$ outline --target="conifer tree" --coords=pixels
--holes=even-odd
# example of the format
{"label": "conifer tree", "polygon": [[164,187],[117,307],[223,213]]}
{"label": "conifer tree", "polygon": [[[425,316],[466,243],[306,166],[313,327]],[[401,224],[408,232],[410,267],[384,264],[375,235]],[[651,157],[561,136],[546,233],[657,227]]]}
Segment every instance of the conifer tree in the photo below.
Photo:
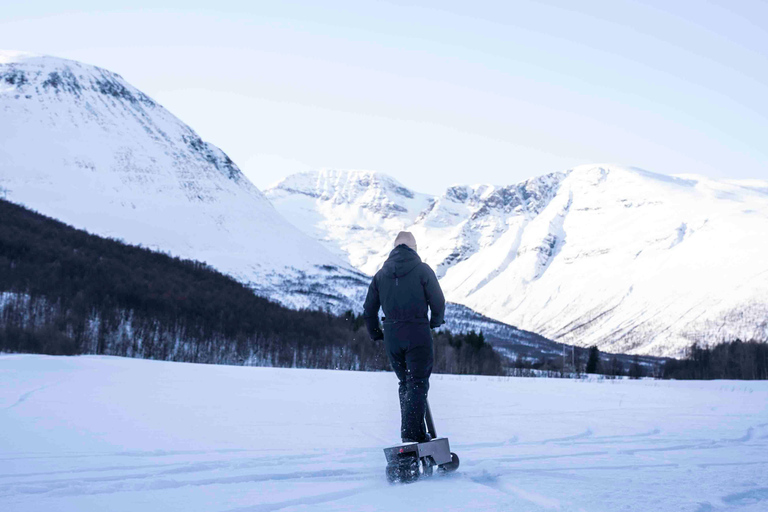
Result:
{"label": "conifer tree", "polygon": [[586,367],[586,373],[593,374],[600,373],[600,353],[598,347],[594,345],[590,347],[589,352],[588,359]]}

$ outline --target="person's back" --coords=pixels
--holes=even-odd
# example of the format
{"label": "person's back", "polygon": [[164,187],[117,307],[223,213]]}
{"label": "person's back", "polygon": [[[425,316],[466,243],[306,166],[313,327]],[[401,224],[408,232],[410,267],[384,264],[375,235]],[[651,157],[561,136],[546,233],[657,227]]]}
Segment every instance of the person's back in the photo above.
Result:
{"label": "person's back", "polygon": [[[430,328],[438,327],[444,323],[445,300],[434,272],[427,264],[423,263],[416,252],[416,244],[412,234],[408,232],[400,232],[388,259],[372,280],[364,306],[366,325],[372,339],[384,339],[388,358],[399,380],[399,391],[401,410],[401,436],[404,441],[424,441],[429,439],[424,427],[424,416],[426,408],[426,401],[433,360],[433,348]],[[380,306],[384,313],[384,331],[379,327],[378,312]],[[427,310],[432,312],[430,320]]]}

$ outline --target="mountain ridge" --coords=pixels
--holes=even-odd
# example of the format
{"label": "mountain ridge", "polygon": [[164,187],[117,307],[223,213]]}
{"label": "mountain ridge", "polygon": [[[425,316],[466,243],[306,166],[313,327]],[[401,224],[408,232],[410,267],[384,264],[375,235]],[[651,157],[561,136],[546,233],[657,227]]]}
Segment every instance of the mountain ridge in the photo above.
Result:
{"label": "mountain ridge", "polygon": [[[548,337],[556,341],[583,346],[597,344],[602,350],[664,356],[679,355],[694,342],[709,344],[728,338],[768,340],[768,327],[763,313],[768,312],[768,268],[758,256],[768,249],[759,233],[768,231],[768,196],[762,180],[717,180],[695,175],[670,176],[616,164],[594,164],[543,175],[510,185],[453,185],[437,196],[408,191],[427,206],[414,209],[394,193],[374,195],[379,203],[393,204],[402,214],[379,218],[364,202],[332,203],[322,196],[298,198],[283,186],[292,176],[265,190],[265,194],[286,218],[367,274],[374,273],[385,257],[397,230],[409,229],[415,233],[421,256],[436,270],[449,299],[490,317]],[[358,183],[361,171],[334,172]],[[303,174],[303,180],[311,182],[317,171]],[[376,172],[379,181],[386,181],[388,176]],[[363,189],[356,197],[366,197]]]}

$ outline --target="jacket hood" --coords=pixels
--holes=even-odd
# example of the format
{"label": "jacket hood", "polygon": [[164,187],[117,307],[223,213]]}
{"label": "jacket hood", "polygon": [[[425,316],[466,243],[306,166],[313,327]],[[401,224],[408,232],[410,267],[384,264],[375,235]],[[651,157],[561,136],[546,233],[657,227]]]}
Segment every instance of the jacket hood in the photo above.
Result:
{"label": "jacket hood", "polygon": [[421,263],[421,259],[415,251],[403,243],[394,248],[390,253],[388,258],[382,267],[382,274],[387,277],[393,279],[407,275]]}

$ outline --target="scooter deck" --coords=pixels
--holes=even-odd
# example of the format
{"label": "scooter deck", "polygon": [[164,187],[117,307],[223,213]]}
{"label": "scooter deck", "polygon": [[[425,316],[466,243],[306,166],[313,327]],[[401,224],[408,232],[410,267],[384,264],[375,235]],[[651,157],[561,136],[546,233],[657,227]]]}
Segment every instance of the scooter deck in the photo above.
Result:
{"label": "scooter deck", "polygon": [[420,459],[427,457],[431,457],[432,462],[436,465],[440,465],[450,463],[452,459],[450,449],[448,438],[435,438],[430,441],[422,443],[407,443],[386,448],[383,449],[388,463],[395,463],[404,457],[414,456]]}

